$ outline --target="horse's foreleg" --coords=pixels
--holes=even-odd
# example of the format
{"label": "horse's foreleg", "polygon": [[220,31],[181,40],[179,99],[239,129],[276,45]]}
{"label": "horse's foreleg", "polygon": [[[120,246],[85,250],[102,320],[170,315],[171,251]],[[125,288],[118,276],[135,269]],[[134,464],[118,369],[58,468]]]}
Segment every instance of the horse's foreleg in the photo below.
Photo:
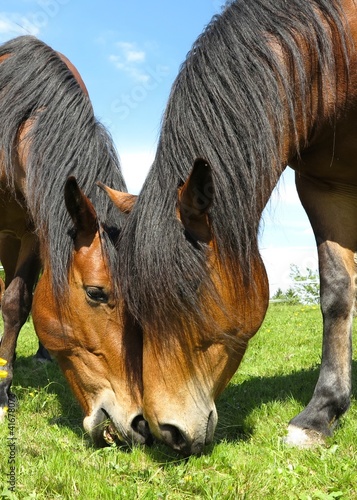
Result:
{"label": "horse's foreleg", "polygon": [[330,242],[323,242],[319,248],[321,299],[321,308],[323,316],[323,338],[322,357],[319,377],[311,400],[305,409],[290,422],[289,429],[288,442],[304,446],[308,446],[315,443],[322,442],[324,436],[330,436],[339,418],[348,408],[350,403],[351,389],[351,363],[352,355],[351,336],[355,294],[354,283],[348,268],[348,263],[353,264],[353,253],[349,258],[342,259],[342,254],[349,253],[345,249],[337,248]]}
{"label": "horse's foreleg", "polygon": [[332,186],[320,187],[317,183],[299,178],[297,184],[301,199],[312,224],[318,246],[320,281],[321,309],[323,317],[323,338],[322,357],[319,377],[311,400],[305,409],[289,423],[287,442],[301,446],[309,446],[323,441],[324,436],[331,435],[338,419],[349,407],[351,394],[352,334],[352,326],[355,298],[355,270],[354,253],[356,246],[357,226],[357,202],[353,196],[346,197]]}
{"label": "horse's foreleg", "polygon": [[[29,235],[23,238],[14,275],[11,281],[8,285],[2,297],[2,302],[1,306],[4,325],[4,330],[0,346],[0,357],[8,362],[4,367],[7,372],[6,378],[0,381],[0,421],[6,414],[8,403],[8,396],[12,380],[13,372],[13,364],[17,339],[21,328],[25,322],[31,309],[33,288],[38,276],[40,265],[37,240],[33,235]],[[5,261],[4,266],[6,272]]]}

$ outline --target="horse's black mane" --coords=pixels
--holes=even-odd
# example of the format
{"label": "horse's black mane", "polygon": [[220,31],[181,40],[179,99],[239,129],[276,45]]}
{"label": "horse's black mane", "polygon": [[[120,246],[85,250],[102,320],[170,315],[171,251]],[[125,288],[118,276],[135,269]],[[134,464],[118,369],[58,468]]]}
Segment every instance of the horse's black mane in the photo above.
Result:
{"label": "horse's black mane", "polygon": [[[50,263],[55,294],[59,296],[66,288],[68,267],[73,247],[70,232],[72,224],[64,204],[64,184],[69,175],[74,175],[85,194],[90,197],[96,208],[99,223],[108,228],[120,227],[117,212],[105,194],[94,184],[99,180],[117,189],[126,190],[116,152],[110,137],[101,124],[95,119],[90,101],[67,66],[52,49],[34,37],[24,36],[7,42],[0,47],[0,56],[11,54],[0,65],[0,150],[4,155],[6,176],[10,187],[14,187],[13,167],[20,127],[28,119],[34,118],[34,124],[25,139],[30,143],[26,177],[26,202],[35,227]],[[105,235],[102,243],[108,254],[109,264],[114,265],[116,252]]]}
{"label": "horse's black mane", "polygon": [[[248,281],[250,257],[258,254],[257,235],[262,211],[282,171],[282,138],[290,135],[295,153],[310,139],[311,104],[309,100],[312,72],[322,88],[320,108],[322,113],[325,80],[336,71],[336,51],[345,58],[347,75],[348,37],[339,0],[238,0],[228,3],[222,14],[214,18],[196,42],[183,65],[173,86],[163,121],[156,158],[123,234],[120,256],[120,277],[126,301],[133,314],[147,327],[154,326],[161,333],[172,330],[172,324],[176,319],[198,317],[197,288],[208,276],[205,264],[204,245],[188,245],[176,213],[178,187],[187,179],[196,158],[204,158],[212,165],[215,199],[209,216],[219,255],[233,281],[239,271]],[[304,134],[298,134],[298,119],[303,121]],[[338,88],[340,81],[330,77],[329,81]]]}

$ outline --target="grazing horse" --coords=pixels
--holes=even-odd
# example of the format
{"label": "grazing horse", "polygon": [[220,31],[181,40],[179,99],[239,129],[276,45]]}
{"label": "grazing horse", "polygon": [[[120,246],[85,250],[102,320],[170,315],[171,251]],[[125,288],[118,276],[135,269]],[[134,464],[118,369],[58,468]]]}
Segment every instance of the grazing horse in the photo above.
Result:
{"label": "grazing horse", "polygon": [[[199,453],[212,440],[217,420],[215,401],[238,367],[250,339],[260,327],[268,304],[268,281],[258,247],[258,234],[262,211],[287,164],[294,168],[299,195],[312,224],[318,248],[324,334],[320,374],[311,400],[305,409],[290,422],[287,441],[304,446],[331,434],[338,419],[349,407],[351,394],[351,327],[355,296],[355,271],[354,254],[357,249],[357,169],[353,165],[357,152],[357,8],[354,0],[238,0],[228,3],[222,13],[214,18],[194,44],[173,86],[164,117],[156,157],[142,190],[129,216],[121,237],[118,274],[127,309],[140,322],[143,333],[143,412],[154,435],[183,454]],[[128,212],[130,202],[125,194],[110,192],[113,201]]]}
{"label": "grazing horse", "polygon": [[[6,414],[17,336],[30,311],[34,286],[42,267],[43,272],[34,294],[32,314],[36,331],[42,343],[56,358],[85,414],[84,426],[98,444],[115,441],[126,442],[145,442],[146,430],[142,416],[140,388],[141,350],[128,352],[124,345],[124,327],[127,322],[119,308],[120,302],[110,276],[117,254],[114,244],[123,221],[103,191],[95,185],[98,177],[110,185],[125,187],[117,156],[109,135],[96,119],[85,87],[77,71],[68,60],[37,39],[26,36],[8,42],[0,47],[0,258],[6,274],[6,289],[2,297],[2,310],[4,330],[0,348],[0,357],[7,360],[7,376],[0,384],[0,402],[2,417]],[[128,358],[135,364],[135,374],[131,367]]]}

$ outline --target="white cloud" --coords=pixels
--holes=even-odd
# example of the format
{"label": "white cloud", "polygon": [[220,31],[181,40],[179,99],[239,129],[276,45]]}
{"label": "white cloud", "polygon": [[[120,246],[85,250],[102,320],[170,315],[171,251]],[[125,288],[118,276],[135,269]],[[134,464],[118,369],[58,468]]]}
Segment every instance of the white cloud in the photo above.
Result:
{"label": "white cloud", "polygon": [[133,194],[137,194],[140,192],[142,185],[153,162],[155,153],[154,151],[146,150],[148,151],[134,152],[122,152],[120,155],[122,171],[127,185],[128,191]]}
{"label": "white cloud", "polygon": [[301,203],[294,183],[290,181],[285,183],[283,179],[283,182],[277,186],[273,193],[273,199],[276,199],[288,204],[293,205]]}
{"label": "white cloud", "polygon": [[127,42],[118,42],[116,45],[122,52],[127,62],[144,62],[146,57],[146,53],[142,50],[138,50],[135,45],[135,44]]}
{"label": "white cloud", "polygon": [[284,172],[281,177],[277,185],[272,194],[271,198],[271,202],[276,203],[282,202],[291,205],[300,205],[300,200],[296,190],[295,183],[295,175],[293,170],[288,167]]}
{"label": "white cloud", "polygon": [[7,19],[3,19],[3,15],[4,14],[0,13],[0,33],[5,33],[10,32],[13,28],[13,23],[11,22]]}
{"label": "white cloud", "polygon": [[28,34],[38,36],[40,32],[39,26],[28,18],[18,13],[8,13],[0,12],[0,35],[2,42],[15,36]]}
{"label": "white cloud", "polygon": [[145,83],[150,79],[149,75],[143,70],[141,65],[146,61],[146,54],[144,50],[137,48],[136,44],[129,42],[117,42],[115,46],[119,53],[110,54],[109,59],[114,65],[118,69],[126,73],[130,78],[136,82]]}
{"label": "white cloud", "polygon": [[113,54],[109,56],[110,63],[111,61],[115,67],[120,70],[124,72],[132,79],[136,82],[145,83],[150,79],[149,75],[144,72],[141,68],[136,66],[132,64],[127,60],[125,60],[120,56]]}
{"label": "white cloud", "polygon": [[309,268],[315,271],[318,267],[317,250],[315,246],[307,247],[301,247],[297,246],[293,247],[284,247],[272,246],[270,247],[261,249],[261,254],[267,271],[270,288],[270,296],[274,295],[278,288],[286,291],[292,284],[292,280],[290,277],[290,268],[291,264],[296,264],[302,272]]}

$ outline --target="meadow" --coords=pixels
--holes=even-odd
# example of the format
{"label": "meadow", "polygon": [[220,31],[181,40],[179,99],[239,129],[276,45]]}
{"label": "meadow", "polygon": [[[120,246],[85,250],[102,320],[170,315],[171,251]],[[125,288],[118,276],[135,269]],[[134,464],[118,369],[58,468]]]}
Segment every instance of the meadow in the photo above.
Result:
{"label": "meadow", "polygon": [[357,410],[356,397],[357,361],[356,341],[354,345],[354,398],[349,412],[342,420],[334,436],[328,439],[325,446],[310,450],[288,448],[283,441],[288,421],[306,405],[312,393],[318,374],[321,346],[321,318],[318,306],[271,304],[263,325],[251,342],[241,366],[217,403],[219,421],[214,442],[201,456],[184,459],[158,443],[148,447],[131,449],[110,447],[103,449],[95,449],[82,429],[82,414],[55,362],[40,365],[32,359],[38,345],[30,319],[26,324],[19,338],[13,390],[17,398],[15,430],[16,444],[16,487],[14,493],[8,490],[9,423],[0,426],[0,499],[71,499],[96,500],[127,499],[133,500],[240,499],[285,499],[312,500],[357,499]]}

